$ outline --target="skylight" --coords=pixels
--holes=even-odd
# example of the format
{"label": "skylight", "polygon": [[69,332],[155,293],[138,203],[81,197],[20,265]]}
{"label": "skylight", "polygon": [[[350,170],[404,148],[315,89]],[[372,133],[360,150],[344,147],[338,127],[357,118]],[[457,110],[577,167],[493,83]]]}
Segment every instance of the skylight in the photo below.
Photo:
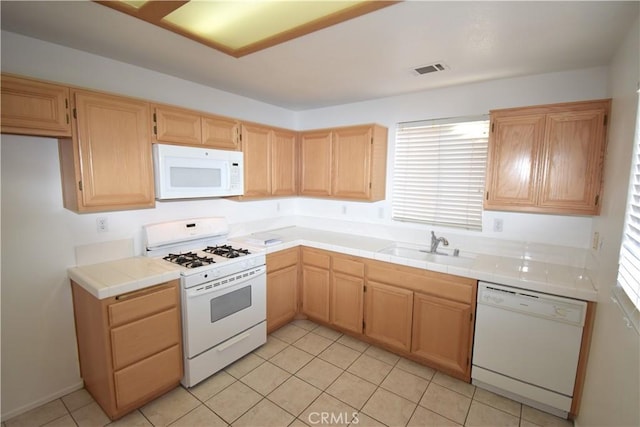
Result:
{"label": "skylight", "polygon": [[149,0],[125,0],[123,1],[95,1],[101,4],[146,21],[199,42],[235,57],[240,57],[284,42],[391,5],[398,1],[352,0],[297,0],[293,1],[273,0],[236,0],[226,1],[212,0],[171,1]]}

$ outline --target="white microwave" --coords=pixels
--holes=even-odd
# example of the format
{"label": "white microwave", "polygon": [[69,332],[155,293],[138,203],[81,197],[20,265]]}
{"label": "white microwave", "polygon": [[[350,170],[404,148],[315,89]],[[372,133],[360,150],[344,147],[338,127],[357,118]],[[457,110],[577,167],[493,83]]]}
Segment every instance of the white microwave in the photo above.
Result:
{"label": "white microwave", "polygon": [[243,152],[174,145],[153,144],[154,168],[156,199],[161,200],[234,196],[244,194]]}

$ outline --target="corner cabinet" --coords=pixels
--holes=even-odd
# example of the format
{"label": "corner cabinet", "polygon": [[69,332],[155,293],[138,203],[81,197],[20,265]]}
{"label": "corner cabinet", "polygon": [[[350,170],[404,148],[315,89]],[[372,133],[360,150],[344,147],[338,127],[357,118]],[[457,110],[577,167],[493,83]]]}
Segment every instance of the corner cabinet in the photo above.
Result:
{"label": "corner cabinet", "polygon": [[147,208],[155,207],[151,144],[149,103],[143,101],[95,92],[76,90],[72,92],[73,122],[73,138],[59,139],[59,144],[64,204],[65,208],[79,212],[87,212]]}
{"label": "corner cabinet", "polygon": [[182,339],[179,288],[178,281],[167,282],[150,288],[100,300],[95,298],[79,285],[72,281],[73,306],[81,373],[85,387],[108,416],[113,420],[121,417],[177,386],[183,376]]}
{"label": "corner cabinet", "polygon": [[386,182],[387,128],[377,125],[366,125],[301,132],[300,143],[300,196],[323,197],[351,200],[376,201],[384,199]]}
{"label": "corner cabinet", "polygon": [[1,133],[56,137],[54,136],[71,136],[71,127],[69,97],[70,91],[68,87],[20,77],[2,74],[1,81]]}
{"label": "corner cabinet", "polygon": [[220,116],[209,115],[186,109],[163,105],[153,105],[153,130],[154,142],[195,146],[203,146],[210,148],[233,150],[239,150],[239,140],[240,124],[237,120]]}
{"label": "corner cabinet", "polygon": [[244,177],[245,191],[241,199],[293,196],[297,194],[297,140],[295,132],[253,124],[243,123],[241,127],[241,144],[244,157],[244,165],[245,173]]}
{"label": "corner cabinet", "polygon": [[599,214],[608,118],[611,104],[611,100],[596,100],[491,111],[491,128],[489,144],[484,208],[488,210],[502,210],[541,213],[587,215]]}
{"label": "corner cabinet", "polygon": [[298,311],[298,269],[299,249],[297,247],[289,249],[267,254],[266,258],[267,272],[267,333],[270,333],[294,319]]}

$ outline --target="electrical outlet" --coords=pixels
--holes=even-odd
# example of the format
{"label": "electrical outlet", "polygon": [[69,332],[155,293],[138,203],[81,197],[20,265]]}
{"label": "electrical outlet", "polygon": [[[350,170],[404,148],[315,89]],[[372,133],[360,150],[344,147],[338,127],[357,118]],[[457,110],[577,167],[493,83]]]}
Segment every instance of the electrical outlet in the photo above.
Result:
{"label": "electrical outlet", "polygon": [[381,219],[385,218],[384,217],[384,208],[382,207],[380,207],[378,211],[378,217]]}
{"label": "electrical outlet", "polygon": [[108,222],[106,217],[101,217],[96,219],[96,224],[98,233],[99,232],[107,232],[108,230]]}
{"label": "electrical outlet", "polygon": [[592,249],[594,250],[598,250],[599,248],[599,243],[600,239],[599,232],[595,231],[597,232],[594,232],[592,242]]}
{"label": "electrical outlet", "polygon": [[342,213],[344,215],[346,215],[347,211],[347,207],[346,205],[342,205],[342,209],[341,207]]}
{"label": "electrical outlet", "polygon": [[493,221],[493,231],[496,232],[502,232],[503,230],[503,219],[501,218],[495,218]]}

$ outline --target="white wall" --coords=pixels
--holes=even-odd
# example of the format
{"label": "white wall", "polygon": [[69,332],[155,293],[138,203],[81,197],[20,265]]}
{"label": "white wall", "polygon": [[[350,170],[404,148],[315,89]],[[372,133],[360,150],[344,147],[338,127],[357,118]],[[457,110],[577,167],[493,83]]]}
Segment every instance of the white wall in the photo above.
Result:
{"label": "white wall", "polygon": [[[341,219],[352,219],[350,212],[357,213],[357,221],[406,227],[391,221],[391,190],[393,183],[395,129],[398,122],[454,117],[485,115],[493,109],[562,102],[608,98],[607,67],[596,68],[500,80],[428,91],[307,111],[298,112],[299,129],[311,129],[345,125],[376,122],[389,128],[389,152],[387,170],[387,200],[372,204],[298,200],[296,212],[300,215],[319,216]],[[592,218],[484,211],[483,216],[483,232],[462,232],[463,235],[554,244],[585,248],[589,247]],[[413,235],[426,239],[427,230],[433,229],[452,232],[431,226],[413,227],[419,232]],[[494,218],[503,219],[503,233],[492,232]],[[343,213],[345,206],[347,214]]]}
{"label": "white wall", "polygon": [[635,329],[627,327],[621,309],[611,301],[611,291],[616,282],[618,257],[622,233],[634,138],[636,130],[638,113],[638,95],[637,90],[640,86],[640,23],[638,19],[615,56],[610,70],[611,92],[613,98],[611,128],[605,167],[605,186],[602,213],[594,222],[594,231],[598,231],[603,238],[602,245],[599,250],[593,252],[592,275],[599,290],[593,337],[580,415],[576,421],[577,426],[640,426],[640,337]]}
{"label": "white wall", "polygon": [[[372,204],[305,199],[289,199],[249,202],[218,200],[158,203],[156,209],[78,215],[63,209],[56,140],[51,139],[1,135],[2,227],[2,419],[61,395],[80,384],[77,361],[70,294],[64,270],[74,264],[74,248],[79,245],[126,238],[134,238],[136,253],[141,251],[141,225],[157,221],[211,215],[225,215],[232,224],[234,234],[242,234],[264,227],[287,225],[295,214],[297,223],[339,228],[342,219],[351,224],[368,224],[371,234],[382,228],[387,235],[407,240],[427,229],[400,224],[395,227],[389,218],[389,200]],[[377,122],[390,127],[390,175],[393,163],[393,130],[396,122],[429,118],[487,113],[491,108],[607,97],[607,69],[600,68],[497,81],[426,92],[343,106],[297,113],[94,55],[2,31],[2,70],[19,74],[168,103],[288,128],[303,129],[359,123]],[[493,236],[512,240],[554,243],[583,248],[588,245],[592,219],[536,215],[500,214],[504,221],[504,233]],[[107,217],[110,232],[97,233],[96,224],[97,217]],[[35,253],[39,263],[32,267],[25,258]],[[491,215],[486,214],[485,221],[490,224]]]}

